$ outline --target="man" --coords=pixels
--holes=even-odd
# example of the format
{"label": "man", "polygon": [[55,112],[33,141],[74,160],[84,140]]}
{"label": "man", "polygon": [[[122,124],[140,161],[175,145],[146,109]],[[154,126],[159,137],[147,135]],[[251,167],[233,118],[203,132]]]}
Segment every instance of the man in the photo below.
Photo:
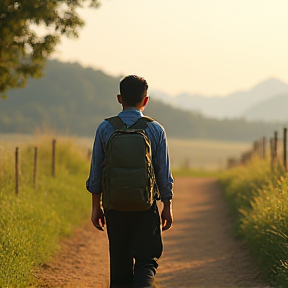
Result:
{"label": "man", "polygon": [[[93,149],[91,164],[90,174],[86,184],[87,190],[92,193],[92,208],[91,221],[98,230],[103,230],[106,223],[109,242],[110,262],[110,288],[136,288],[153,287],[154,277],[158,266],[157,261],[161,256],[163,248],[161,234],[160,219],[157,206],[155,201],[151,208],[145,211],[135,212],[117,211],[112,209],[103,211],[101,204],[103,165],[105,154],[105,148],[108,141],[114,130],[113,126],[105,119],[99,126],[96,133]],[[148,124],[145,133],[151,141],[152,155],[152,162],[163,208],[161,213],[162,231],[168,230],[171,227],[173,219],[172,213],[173,179],[171,174],[165,130],[158,122],[153,121]],[[124,78],[120,83],[120,94],[116,96],[118,101],[122,106],[123,110],[118,115],[128,128],[135,123],[139,118],[143,117],[143,111],[149,100],[147,94],[148,86],[146,80],[141,77],[135,75],[131,75]]]}

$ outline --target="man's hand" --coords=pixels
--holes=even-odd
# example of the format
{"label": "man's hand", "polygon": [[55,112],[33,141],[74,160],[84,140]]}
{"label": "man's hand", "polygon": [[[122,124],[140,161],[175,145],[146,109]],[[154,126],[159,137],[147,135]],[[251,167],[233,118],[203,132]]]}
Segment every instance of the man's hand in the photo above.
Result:
{"label": "man's hand", "polygon": [[173,221],[172,204],[172,200],[167,200],[163,201],[163,203],[164,206],[161,214],[162,226],[162,231],[164,231],[170,229],[172,225]]}
{"label": "man's hand", "polygon": [[93,209],[91,215],[91,220],[94,226],[98,229],[102,231],[104,231],[105,221],[105,220],[104,214],[102,208],[98,208],[100,209]]}
{"label": "man's hand", "polygon": [[103,210],[100,204],[101,195],[99,194],[92,194],[92,207],[91,220],[94,226],[101,231],[104,231],[105,221]]}

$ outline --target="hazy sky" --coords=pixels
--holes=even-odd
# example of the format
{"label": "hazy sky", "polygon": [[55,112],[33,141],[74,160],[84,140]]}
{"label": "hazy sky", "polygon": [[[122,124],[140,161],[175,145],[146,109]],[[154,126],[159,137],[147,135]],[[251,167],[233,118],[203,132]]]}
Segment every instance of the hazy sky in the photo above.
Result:
{"label": "hazy sky", "polygon": [[79,11],[86,22],[86,26],[80,31],[80,37],[75,40],[63,39],[56,52],[54,57],[64,61],[77,61],[83,65],[103,70],[111,75],[139,74],[148,80],[149,87],[161,90],[172,95],[183,92],[198,93],[209,95],[225,95],[234,91],[250,89],[254,85],[271,77],[276,77],[288,84],[288,0],[282,0],[107,0],[103,0],[100,8],[95,10],[87,9]]}

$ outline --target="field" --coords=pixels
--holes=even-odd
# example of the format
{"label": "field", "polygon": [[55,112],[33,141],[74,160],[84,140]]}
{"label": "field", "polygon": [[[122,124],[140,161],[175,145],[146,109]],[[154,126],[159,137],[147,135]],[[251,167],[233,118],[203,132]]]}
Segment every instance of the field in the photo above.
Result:
{"label": "field", "polygon": [[[236,157],[238,156],[249,147],[250,143],[244,142],[234,142],[207,140],[192,140],[168,138],[169,151],[171,160],[172,168],[175,169],[181,168],[200,169],[221,169],[226,168],[227,157]],[[80,144],[87,147],[91,147],[94,139],[84,138],[77,138],[76,141]]]}
{"label": "field", "polygon": [[227,157],[237,157],[244,151],[248,148],[250,143],[242,142],[227,142],[223,141],[203,140],[181,140],[172,138],[168,140],[169,142],[169,148],[171,160],[174,169],[180,167],[196,169],[198,168],[203,169],[226,169]]}
{"label": "field", "polygon": [[[227,157],[237,157],[249,148],[251,143],[243,142],[213,141],[215,140],[193,140],[168,138],[170,158],[171,158],[172,169],[186,168],[195,169],[226,169]],[[39,136],[36,135],[8,134],[0,134],[0,143],[3,141],[10,144],[17,145],[20,143],[34,142],[32,141]],[[88,149],[91,149],[93,144],[93,138],[85,137],[75,137],[74,139],[76,143]]]}
{"label": "field", "polygon": [[[89,164],[87,154],[93,143],[93,138],[79,138],[63,137],[52,135],[37,135],[6,134],[0,136],[0,157],[1,161],[0,172],[0,243],[5,249],[0,250],[1,265],[0,282],[0,287],[26,287],[33,279],[31,272],[32,267],[41,265],[46,269],[46,262],[57,250],[59,239],[68,234],[78,225],[84,217],[89,218],[90,199],[84,184],[88,174]],[[200,140],[189,140],[169,139],[169,146],[172,165],[173,170],[186,171],[189,167],[193,171],[216,171],[221,177],[223,187],[228,205],[235,216],[238,231],[258,259],[260,265],[270,281],[287,284],[286,270],[288,266],[285,252],[287,245],[287,206],[283,204],[287,202],[287,179],[281,171],[271,170],[270,162],[253,162],[247,166],[243,166],[230,170],[224,170],[226,165],[227,157],[239,157],[241,153],[247,150],[250,145],[246,143],[240,143]],[[203,195],[199,185],[191,183],[184,189],[179,181],[179,174],[175,173],[175,205],[185,190],[187,195],[198,193],[192,197],[186,196],[191,200]],[[15,198],[14,148],[20,146],[20,191],[19,196]],[[33,188],[32,175],[34,145],[39,147],[39,160],[37,189]],[[57,156],[56,177],[51,177],[51,143],[53,138],[57,139]],[[183,210],[185,205],[181,204],[175,211],[181,211],[186,213],[183,219],[189,222],[194,213],[202,211],[202,204],[190,204],[194,207],[189,213]],[[209,179],[202,179],[204,185],[213,196],[217,192],[221,203],[221,191],[214,185],[209,185]],[[223,210],[218,203],[213,218]],[[211,208],[210,203],[202,216],[207,216]],[[186,238],[184,245],[188,247],[192,239]],[[211,245],[213,251],[215,243],[208,240],[207,244]],[[271,243],[273,243],[273,255],[269,254]],[[202,244],[206,241],[200,239],[198,243]],[[224,264],[220,260],[220,270]],[[211,246],[205,246],[203,252]],[[234,271],[230,276],[234,279]],[[80,243],[74,243],[78,248]],[[264,247],[260,252],[258,247]],[[214,205],[216,200],[210,201]],[[176,233],[181,239],[182,235]],[[18,286],[19,280],[22,284]]]}

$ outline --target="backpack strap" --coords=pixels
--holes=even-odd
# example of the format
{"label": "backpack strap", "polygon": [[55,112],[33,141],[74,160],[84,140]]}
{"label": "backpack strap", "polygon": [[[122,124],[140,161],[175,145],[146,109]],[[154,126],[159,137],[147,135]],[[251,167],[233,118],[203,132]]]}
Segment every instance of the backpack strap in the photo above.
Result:
{"label": "backpack strap", "polygon": [[121,119],[119,116],[115,116],[113,117],[108,118],[104,119],[106,120],[113,126],[114,130],[125,129],[127,129],[126,125]]}
{"label": "backpack strap", "polygon": [[[149,123],[154,121],[154,119],[146,116],[142,116],[144,117],[139,118],[134,124],[129,127],[129,129],[143,129],[143,130],[147,128]],[[114,130],[127,129],[126,125],[119,116],[115,116],[113,117],[108,118],[104,119],[106,120],[113,126]]]}
{"label": "backpack strap", "polygon": [[139,118],[133,125],[128,128],[131,129],[143,129],[143,130],[147,128],[149,123],[153,122],[155,120],[151,118],[146,116],[142,116],[144,117]]}

